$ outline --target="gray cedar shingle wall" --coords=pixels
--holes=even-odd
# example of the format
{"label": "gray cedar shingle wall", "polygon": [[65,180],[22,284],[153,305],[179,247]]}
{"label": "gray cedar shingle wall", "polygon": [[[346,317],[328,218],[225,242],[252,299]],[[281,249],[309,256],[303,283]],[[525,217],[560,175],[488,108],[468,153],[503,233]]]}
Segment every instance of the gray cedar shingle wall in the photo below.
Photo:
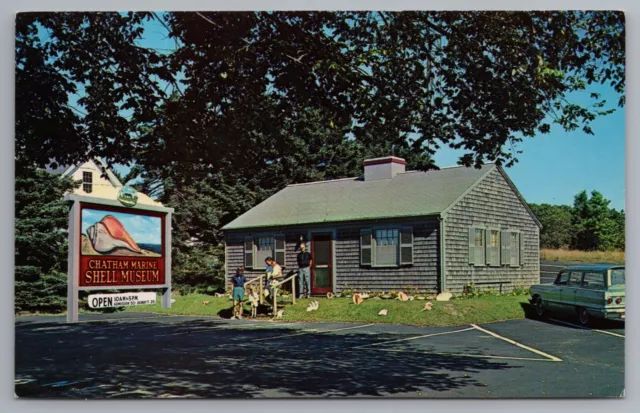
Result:
{"label": "gray cedar shingle wall", "polygon": [[[467,283],[480,283],[491,282],[496,284],[489,286],[497,288],[500,281],[510,281],[512,286],[528,286],[539,282],[539,228],[510,186],[498,170],[493,170],[477,186],[449,211],[446,217],[445,237],[446,279],[446,288],[455,294],[460,294]],[[475,267],[469,264],[469,227],[476,223],[485,224],[502,230],[517,229],[521,231],[524,243],[524,264],[520,267]]]}
{"label": "gray cedar shingle wall", "polygon": [[[335,256],[336,280],[334,291],[339,292],[344,289],[357,289],[376,291],[404,290],[407,286],[431,292],[437,290],[439,269],[438,240],[439,224],[437,218],[426,217],[419,219],[405,219],[373,224],[369,223],[352,223],[336,226]],[[359,237],[361,228],[373,228],[377,225],[412,226],[414,230],[414,265],[395,268],[379,268],[361,267],[359,259],[360,248]],[[243,265],[243,247],[244,237],[253,233],[247,231],[228,231],[226,235],[227,255],[227,278],[230,279],[236,267]],[[297,269],[295,245],[301,233],[307,234],[307,227],[278,231],[285,234],[285,268],[290,269]],[[247,270],[244,275],[250,280],[262,274],[262,270]],[[260,229],[260,234],[279,232]],[[325,226],[329,231],[334,227]],[[314,230],[321,229],[315,225]]]}
{"label": "gray cedar shingle wall", "polygon": [[414,265],[395,268],[360,267],[360,229],[373,227],[366,224],[339,227],[337,231],[336,259],[337,263],[336,282],[336,291],[339,292],[344,289],[354,289],[377,291],[404,290],[408,287],[412,289],[426,290],[432,292],[437,288],[439,268],[438,245],[438,236],[439,224],[437,218],[423,218],[419,221],[413,220],[409,221],[405,220],[397,221],[398,226],[412,226],[414,233]]}

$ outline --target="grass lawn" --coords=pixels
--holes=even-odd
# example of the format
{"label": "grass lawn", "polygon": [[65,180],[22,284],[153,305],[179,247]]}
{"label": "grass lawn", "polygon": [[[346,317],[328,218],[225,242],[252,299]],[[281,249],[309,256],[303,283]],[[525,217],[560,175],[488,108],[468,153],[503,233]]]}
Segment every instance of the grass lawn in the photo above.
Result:
{"label": "grass lawn", "polygon": [[[474,323],[484,323],[512,319],[523,319],[525,316],[522,304],[527,302],[527,296],[489,296],[491,297],[456,299],[446,302],[438,302],[432,299],[433,306],[431,311],[421,311],[426,301],[418,300],[403,302],[395,300],[378,300],[368,299],[356,306],[349,298],[337,298],[330,300],[325,298],[305,299],[298,300],[296,306],[286,305],[282,321],[350,322],[365,323],[385,323],[427,326],[437,326],[460,325]],[[188,295],[176,297],[171,309],[162,309],[160,300],[154,305],[128,307],[125,311],[143,311],[179,315],[200,315],[229,317],[232,301],[226,297],[214,297],[203,295]],[[306,312],[308,305],[313,299],[320,303],[318,311]],[[389,310],[387,316],[378,316],[377,312],[385,308]],[[245,319],[250,313],[250,307],[245,304]],[[210,302],[205,306],[204,301]]]}
{"label": "grass lawn", "polygon": [[540,259],[544,260],[564,262],[596,263],[625,264],[625,256],[624,251],[584,251],[574,250],[552,249],[541,249],[540,254]]}

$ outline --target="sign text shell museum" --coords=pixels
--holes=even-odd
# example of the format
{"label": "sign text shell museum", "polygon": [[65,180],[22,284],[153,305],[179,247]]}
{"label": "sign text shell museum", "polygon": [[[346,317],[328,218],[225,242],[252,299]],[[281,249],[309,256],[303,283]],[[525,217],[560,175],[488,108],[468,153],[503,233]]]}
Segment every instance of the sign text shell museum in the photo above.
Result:
{"label": "sign text shell museum", "polygon": [[[144,218],[150,221],[157,221],[157,229],[159,233],[159,243],[157,253],[145,255],[144,244],[138,245],[125,230],[118,231],[119,222],[111,215],[106,215],[107,220],[102,219],[116,229],[103,225],[94,231],[89,230],[79,236],[89,238],[87,234],[97,233],[96,237],[113,237],[114,232],[119,235],[121,239],[115,238],[115,243],[119,243],[121,247],[113,250],[129,252],[128,256],[123,256],[107,253],[97,255],[94,249],[88,246],[94,241],[84,239],[80,244],[79,277],[78,281],[80,287],[103,287],[107,289],[131,286],[156,286],[165,284],[165,244],[166,240],[165,227],[166,214],[158,212],[138,210],[134,212],[130,210],[121,208],[113,208],[81,203],[81,217],[85,209],[106,214],[118,211],[134,213],[136,218]],[[87,253],[87,248],[91,248],[91,252]],[[110,248],[108,244],[105,248]]]}

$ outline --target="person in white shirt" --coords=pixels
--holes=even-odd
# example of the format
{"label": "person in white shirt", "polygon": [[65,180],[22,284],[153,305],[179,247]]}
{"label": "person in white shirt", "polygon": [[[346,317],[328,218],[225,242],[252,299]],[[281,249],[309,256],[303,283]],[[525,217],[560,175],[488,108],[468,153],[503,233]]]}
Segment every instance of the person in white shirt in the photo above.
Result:
{"label": "person in white shirt", "polygon": [[273,291],[272,287],[274,282],[278,282],[278,280],[282,278],[282,269],[280,265],[271,257],[266,257],[265,262],[271,269],[271,271],[267,273],[267,285],[266,287],[269,292],[270,296],[273,297]]}

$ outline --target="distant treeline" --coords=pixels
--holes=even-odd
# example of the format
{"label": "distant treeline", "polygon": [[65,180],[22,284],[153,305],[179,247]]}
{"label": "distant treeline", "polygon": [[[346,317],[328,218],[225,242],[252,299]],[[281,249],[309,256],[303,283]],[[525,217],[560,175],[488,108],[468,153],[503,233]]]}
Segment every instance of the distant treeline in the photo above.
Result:
{"label": "distant treeline", "polygon": [[541,248],[562,249],[572,249],[588,251],[597,250],[601,251],[620,250],[625,250],[625,213],[623,209],[619,211],[609,207],[610,201],[606,199],[598,191],[592,191],[589,197],[587,191],[582,191],[575,196],[573,205],[529,204],[543,226],[540,236]]}

